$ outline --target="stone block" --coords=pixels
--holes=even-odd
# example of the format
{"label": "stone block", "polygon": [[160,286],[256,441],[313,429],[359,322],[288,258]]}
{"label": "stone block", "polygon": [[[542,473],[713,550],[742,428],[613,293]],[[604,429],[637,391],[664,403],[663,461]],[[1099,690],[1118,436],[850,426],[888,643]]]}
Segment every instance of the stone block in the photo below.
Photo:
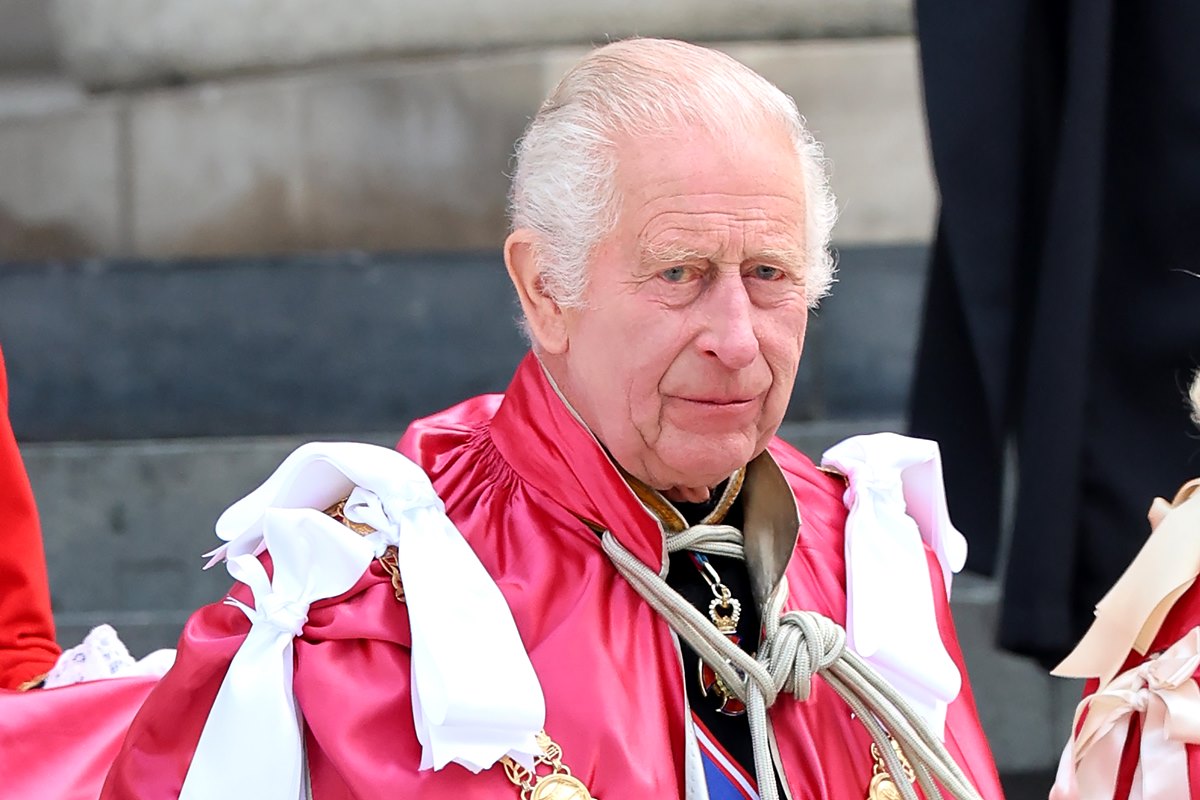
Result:
{"label": "stone block", "polygon": [[936,190],[929,158],[916,43],[912,37],[785,43],[766,42],[722,45],[722,49],[763,75],[793,97],[813,133],[824,145],[832,167],[832,184],[841,214],[835,230],[835,241],[844,244],[883,244],[926,242],[931,239],[937,203]]}
{"label": "stone block", "polygon": [[814,370],[813,385],[820,394],[814,403],[817,417],[846,418],[901,415],[906,408],[924,300],[924,288],[927,265],[927,248],[916,246],[848,247],[839,250],[839,269],[833,291],[814,314],[810,324],[811,338],[800,368]]}
{"label": "stone block", "polygon": [[[147,610],[180,611],[219,599],[230,579],[222,570],[203,574],[201,555],[215,543],[211,527],[220,511],[244,492],[244,486],[228,487],[227,462],[218,470],[205,469],[194,458],[174,457],[151,444],[101,446],[25,446],[24,459],[39,503],[54,608],[58,615],[95,611],[124,612]],[[89,619],[77,626],[104,621]],[[64,644],[78,641],[63,635]]]}
{"label": "stone block", "polygon": [[[526,348],[515,322],[519,313],[499,252],[431,255],[368,255],[354,252],[290,257],[168,260],[93,260],[76,263],[0,265],[0,336],[9,370],[11,414],[19,439],[36,441],[317,433],[357,430],[400,431],[410,420],[484,391],[502,391]],[[788,416],[793,420],[899,417],[903,412],[918,321],[923,248],[845,248],[840,284],[813,317]]]}
{"label": "stone block", "polygon": [[[103,621],[113,621],[117,628],[145,626],[164,632],[168,638],[151,643],[155,646],[168,646],[188,613],[201,605],[219,600],[232,581],[223,567],[204,571],[201,554],[219,544],[212,529],[218,516],[229,505],[258,486],[305,437],[271,439],[241,439],[33,445],[23,447],[23,455],[39,506],[55,613],[78,634]],[[82,637],[59,634],[64,644],[73,645]]]}
{"label": "stone block", "polygon": [[[265,78],[240,79],[83,102],[71,91],[21,93],[26,111],[19,118],[0,116],[0,167],[7,178],[0,190],[0,238],[0,256],[108,255],[134,253],[155,258],[295,252],[310,249],[437,250],[494,249],[506,232],[505,203],[512,146],[542,98],[583,49],[556,47],[536,50],[395,61]],[[724,47],[793,94],[834,161],[833,180],[843,213],[834,237],[842,245],[927,241],[935,203],[925,150],[912,41],[881,38],[852,42],[725,43]]]}
{"label": "stone block", "polygon": [[0,71],[45,71],[55,67],[56,57],[54,37],[50,22],[49,4],[42,0],[0,0]]}
{"label": "stone block", "polygon": [[441,59],[419,64],[397,63],[335,75],[305,87],[301,124],[305,143],[301,168],[305,182],[302,233],[308,246],[322,248],[495,250],[502,244],[507,228],[505,205],[513,146],[542,100],[542,66],[536,54],[521,53],[462,59]]}
{"label": "stone block", "polygon": [[14,118],[47,117],[63,111],[75,109],[85,104],[85,93],[78,85],[63,77],[50,74],[0,74],[0,121],[6,121]]}
{"label": "stone block", "polygon": [[129,116],[132,246],[135,253],[154,255],[205,255],[252,252],[291,252],[303,247],[302,193],[304,188],[300,150],[303,133],[298,81],[282,79],[208,85],[150,93],[133,101]]}
{"label": "stone block", "polygon": [[1056,727],[1057,716],[1054,712],[1055,681],[1036,662],[999,650],[994,642],[998,614],[999,588],[995,582],[968,574],[961,574],[955,578],[952,603],[953,615],[981,721],[1000,771],[1018,773],[1044,770],[1056,764],[1064,741],[1063,732]]}
{"label": "stone block", "polygon": [[82,82],[105,86],[201,78],[248,70],[274,69],[426,52],[466,52],[506,47],[599,41],[636,34],[698,40],[880,35],[912,32],[911,0],[749,0],[733,4],[720,0],[668,0],[651,4],[624,0],[597,0],[587,3],[564,4],[548,0],[514,0],[504,3],[481,3],[462,0],[408,0],[402,4],[380,0],[350,4],[306,0],[52,0],[59,44],[67,66]]}
{"label": "stone block", "polygon": [[128,209],[122,182],[120,103],[102,99],[79,107],[43,114],[0,119],[0,260],[23,258],[81,257],[98,253],[122,253],[124,246],[123,230]]}
{"label": "stone block", "polygon": [[485,391],[503,391],[526,348],[515,322],[517,306],[498,252],[481,255],[431,256],[369,256],[359,253],[267,259],[90,262],[50,265],[0,265],[0,337],[9,371],[11,417],[19,439],[33,441],[323,433],[358,430],[401,431],[409,421]]}

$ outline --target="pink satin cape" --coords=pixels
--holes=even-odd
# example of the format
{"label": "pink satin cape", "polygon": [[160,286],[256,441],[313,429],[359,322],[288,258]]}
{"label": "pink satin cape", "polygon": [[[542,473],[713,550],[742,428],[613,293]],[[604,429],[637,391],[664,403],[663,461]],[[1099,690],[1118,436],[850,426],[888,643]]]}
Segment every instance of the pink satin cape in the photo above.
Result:
{"label": "pink satin cape", "polygon": [[[657,571],[663,560],[663,539],[657,523],[642,507],[586,429],[568,412],[531,355],[521,365],[506,395],[481,396],[411,425],[398,447],[427,471],[453,519],[504,593],[546,694],[546,730],[563,748],[565,762],[599,798],[680,798],[684,795],[685,687],[672,631],[615,571],[584,519],[611,531],[629,550]],[[454,764],[439,772],[421,771],[409,693],[409,636],[405,608],[395,598],[377,563],[346,595],[314,605],[295,649],[295,690],[304,719],[315,800],[391,797],[475,799],[519,796],[500,768],[475,775]],[[230,660],[248,629],[247,617],[235,608],[218,604],[198,610],[184,630],[175,667],[153,691],[137,717],[104,786],[104,800],[176,798],[205,718]],[[868,737],[833,690],[818,680],[808,703],[780,700],[771,711],[784,771],[797,798],[862,798],[873,770]],[[780,441],[770,448],[794,488],[803,519],[800,541],[788,569],[791,607],[817,610],[841,622],[845,615],[842,483]],[[961,694],[949,709],[946,744],[986,799],[1003,797],[967,682]],[[936,564],[929,556],[943,637],[960,670],[964,670]],[[477,667],[487,670],[487,652],[480,652]]]}
{"label": "pink satin cape", "polygon": [[0,690],[0,800],[95,800],[108,769],[117,754],[130,723],[158,679],[150,677],[131,677],[94,681],[56,689],[21,692]]}

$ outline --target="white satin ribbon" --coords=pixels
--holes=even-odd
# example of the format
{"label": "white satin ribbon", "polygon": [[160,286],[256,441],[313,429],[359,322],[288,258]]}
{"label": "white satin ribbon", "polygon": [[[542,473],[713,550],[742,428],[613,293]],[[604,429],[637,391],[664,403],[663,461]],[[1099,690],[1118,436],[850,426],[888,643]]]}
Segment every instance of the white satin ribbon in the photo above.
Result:
{"label": "white satin ribbon", "polygon": [[254,608],[229,597],[225,602],[242,610],[253,624],[232,660],[207,718],[180,794],[181,800],[202,800],[219,797],[249,797],[285,800],[302,799],[304,772],[302,733],[292,687],[293,638],[301,633],[311,602],[340,595],[355,584],[371,561],[373,548],[350,530],[319,511],[308,509],[265,509],[259,526],[263,543],[272,556],[274,572],[271,578],[256,556],[246,553],[232,557],[227,564],[231,576],[249,586],[254,596]]}
{"label": "white satin ribbon", "polygon": [[[232,576],[250,586],[255,598],[254,609],[231,599],[254,623],[231,664],[204,729],[185,783],[185,797],[247,796],[293,800],[303,788],[302,737],[292,686],[292,638],[301,633],[310,603],[349,591],[375,556],[396,545],[411,630],[412,699],[417,734],[423,746],[422,768],[440,769],[452,761],[476,772],[489,767],[506,754],[529,766],[539,749],[535,737],[544,725],[544,697],[503,595],[448,518],[424,471],[397,452],[372,445],[352,443],[312,443],[295,450],[263,485],[228,509],[217,522],[217,534],[227,543],[211,552],[209,566],[225,558]],[[375,527],[375,532],[362,538],[320,511],[347,496],[346,518]],[[275,572],[271,581],[256,556],[265,549],[271,553]]]}
{"label": "white satin ribbon", "polygon": [[962,677],[941,640],[924,544],[930,547],[940,563],[948,600],[953,573],[960,571],[966,559],[966,541],[950,521],[944,493],[940,453],[935,442],[886,433],[853,437],[826,451],[821,464],[840,470],[850,481],[844,497],[849,512],[846,525],[845,546],[847,577],[847,637],[849,646],[893,685],[939,736],[944,736],[946,709],[961,690]]}
{"label": "white satin ribbon", "polygon": [[[377,530],[367,537],[381,551],[389,545],[397,546],[397,562],[402,574],[412,637],[411,675],[416,732],[423,746],[421,769],[440,769],[452,760],[476,772],[488,768],[506,754],[532,768],[534,755],[541,752],[534,735],[544,726],[545,708],[541,690],[502,594],[444,512],[430,485],[427,492],[411,492],[418,482],[410,481],[404,494],[382,497],[359,486],[351,494],[344,511],[348,519],[369,525]],[[420,531],[421,537],[400,535],[409,530]],[[455,564],[452,576],[444,567]]]}
{"label": "white satin ribbon", "polygon": [[1200,689],[1193,677],[1200,664],[1200,628],[1195,628],[1161,654],[1121,674],[1079,704],[1072,729],[1078,732],[1065,746],[1049,800],[1109,800],[1113,797],[1122,755],[1136,713],[1143,716],[1139,760],[1128,800],[1172,800],[1189,796],[1187,744],[1200,744]]}

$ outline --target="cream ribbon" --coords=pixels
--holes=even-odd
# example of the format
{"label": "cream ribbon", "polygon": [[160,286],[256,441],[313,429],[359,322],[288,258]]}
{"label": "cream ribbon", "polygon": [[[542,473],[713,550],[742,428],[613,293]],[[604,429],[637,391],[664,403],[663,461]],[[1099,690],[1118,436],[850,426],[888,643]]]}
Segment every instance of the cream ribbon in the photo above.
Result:
{"label": "cream ribbon", "polygon": [[1079,731],[1065,746],[1049,800],[1111,800],[1122,755],[1135,713],[1143,716],[1139,761],[1128,800],[1175,800],[1189,795],[1187,744],[1200,744],[1200,689],[1193,677],[1200,664],[1200,627],[1193,629],[1165,652],[1123,673],[1078,705],[1073,730]]}
{"label": "cream ribbon", "polygon": [[1157,498],[1148,513],[1154,531],[1129,567],[1096,606],[1096,618],[1085,635],[1071,653],[1051,673],[1063,677],[1099,678],[1102,687],[1112,680],[1132,650],[1144,656],[1157,635],[1168,612],[1182,594],[1191,587],[1200,571],[1200,490],[1200,479],[1182,486],[1171,505]]}
{"label": "cream ribbon", "polygon": [[[227,543],[211,552],[209,565],[226,559],[231,576],[251,587],[255,607],[227,598],[251,619],[251,629],[230,665],[202,733],[184,785],[183,798],[240,797],[292,800],[302,796],[304,773],[301,725],[292,688],[292,639],[303,631],[310,603],[349,591],[373,559],[395,544],[404,585],[412,639],[412,701],[417,734],[423,746],[421,767],[439,769],[454,761],[477,773],[507,755],[529,766],[539,749],[535,737],[544,725],[545,706],[541,688],[502,594],[444,512],[443,506],[421,468],[393,450],[357,443],[312,443],[295,450],[263,485],[228,509],[217,522],[217,534]],[[377,530],[363,538],[319,511],[348,496],[345,515]],[[275,574],[270,580],[257,556],[266,549],[271,554]]]}
{"label": "cream ribbon", "polygon": [[845,538],[847,581],[847,644],[896,688],[937,735],[944,738],[946,710],[961,690],[962,678],[941,639],[924,545],[931,547],[941,567],[948,600],[953,574],[961,570],[966,558],[966,541],[950,521],[944,493],[940,453],[935,442],[886,433],[853,437],[826,451],[821,464],[839,469],[850,480],[844,499],[849,510]]}

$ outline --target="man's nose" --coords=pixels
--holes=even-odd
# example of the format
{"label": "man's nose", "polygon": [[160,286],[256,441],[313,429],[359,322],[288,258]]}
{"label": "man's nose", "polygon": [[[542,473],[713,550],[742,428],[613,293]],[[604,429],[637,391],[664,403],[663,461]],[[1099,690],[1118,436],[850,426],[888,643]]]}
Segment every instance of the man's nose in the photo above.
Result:
{"label": "man's nose", "polygon": [[705,330],[699,342],[704,351],[730,369],[740,369],[750,366],[758,356],[759,346],[754,327],[754,307],[740,274],[719,275],[709,289],[705,311],[707,317]]}

